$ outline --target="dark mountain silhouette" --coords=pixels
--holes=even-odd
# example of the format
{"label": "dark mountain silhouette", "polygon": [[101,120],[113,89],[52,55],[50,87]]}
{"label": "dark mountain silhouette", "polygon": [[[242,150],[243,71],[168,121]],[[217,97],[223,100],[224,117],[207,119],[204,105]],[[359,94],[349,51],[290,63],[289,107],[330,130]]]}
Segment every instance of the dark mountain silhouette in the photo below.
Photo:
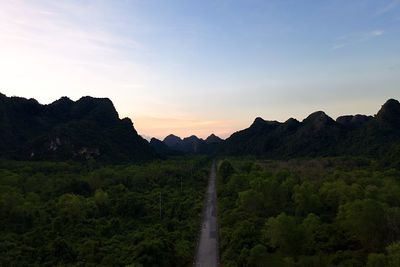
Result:
{"label": "dark mountain silhouette", "polygon": [[163,143],[167,145],[171,150],[178,151],[189,154],[196,154],[203,153],[203,148],[206,144],[206,142],[202,139],[194,135],[182,139],[179,137],[172,134],[169,134],[163,141]]}
{"label": "dark mountain silhouette", "polygon": [[357,114],[358,115],[351,115],[341,116],[336,119],[336,122],[346,127],[351,128],[357,128],[362,126],[373,118],[372,116],[369,116]]}
{"label": "dark mountain silhouette", "polygon": [[179,146],[181,144],[182,140],[181,138],[175,135],[171,134],[166,137],[165,137],[163,141],[168,147],[173,148]]}
{"label": "dark mountain silhouette", "polygon": [[201,153],[201,148],[205,143],[206,142],[202,139],[201,139],[194,135],[192,135],[192,136],[184,138],[182,141],[181,146],[182,151],[188,153]]}
{"label": "dark mountain silhouette", "polygon": [[194,135],[181,139],[181,138],[170,133],[163,141],[164,144],[168,146],[168,148],[174,151],[178,151],[182,152],[186,154],[211,154],[215,152],[217,148],[217,145],[223,141],[222,139],[213,134],[212,134],[205,140],[201,139]]}
{"label": "dark mountain silhouette", "polygon": [[159,155],[164,157],[169,156],[174,156],[183,155],[183,152],[175,150],[166,145],[164,142],[156,138],[151,138],[150,143],[150,145]]}
{"label": "dark mountain silhouette", "polygon": [[400,120],[400,104],[397,100],[391,99],[389,99],[382,107],[381,109],[376,116],[379,121],[388,124],[390,124],[398,129],[399,128]]}
{"label": "dark mountain silhouette", "polygon": [[106,98],[83,97],[75,102],[66,97],[60,99],[48,105],[42,105],[35,100],[16,97],[10,97],[0,94],[0,157],[28,160],[39,160],[43,159],[54,160],[77,159],[88,159],[93,158],[106,161],[134,161],[150,159],[155,157],[155,153],[144,139],[139,136],[134,128],[131,120],[127,118],[120,119],[112,102]]}
{"label": "dark mountain silhouette", "polygon": [[342,116],[334,120],[322,111],[312,113],[301,122],[291,118],[284,122],[272,121],[256,118],[249,128],[237,132],[224,140],[212,134],[205,140],[192,135],[183,139],[174,135],[167,136],[163,141],[153,138],[149,143],[136,133],[130,118],[120,119],[112,102],[106,98],[83,97],[76,102],[64,97],[48,105],[43,105],[34,99],[28,99],[17,97],[10,97],[0,94],[0,157],[13,159],[34,160],[96,159],[112,162],[137,161],[155,158],[157,154],[163,156],[194,154],[252,155],[271,158],[281,158],[352,155],[364,155],[377,157],[396,156],[400,150],[400,103],[392,98],[386,102],[375,116],[357,115]]}
{"label": "dark mountain silhouette", "polygon": [[215,143],[219,143],[223,141],[224,140],[214,134],[212,134],[206,138],[205,141],[208,144]]}
{"label": "dark mountain silhouette", "polygon": [[210,155],[212,156],[216,154],[219,146],[224,142],[224,140],[214,134],[212,134],[206,138],[205,142],[202,146],[201,149],[201,153]]}
{"label": "dark mountain silhouette", "polygon": [[[164,155],[176,155],[177,151],[183,154],[213,154],[216,152],[218,145],[224,140],[212,133],[206,140],[201,139],[194,135],[187,137],[183,138],[183,139],[175,135],[169,134],[163,141],[157,140],[152,140],[151,145],[159,154]],[[165,150],[167,149],[163,145],[167,146],[169,150]]]}
{"label": "dark mountain silhouette", "polygon": [[349,154],[362,154],[373,155],[377,157],[381,157],[390,152],[396,146],[400,145],[400,103],[396,100],[390,98],[382,107],[377,114],[361,127],[359,127],[349,133],[341,146],[340,145],[341,150]]}
{"label": "dark mountain silhouette", "polygon": [[334,120],[321,111],[313,113],[301,122],[294,119],[290,119],[283,123],[275,121],[267,121],[257,117],[249,128],[234,133],[219,146],[218,151],[221,154],[238,155],[252,155],[275,158],[281,158],[323,156],[358,155],[383,156],[386,152],[399,145],[400,141],[400,103],[396,100],[390,99],[384,104],[379,112],[374,116],[357,115],[353,116],[342,116]]}

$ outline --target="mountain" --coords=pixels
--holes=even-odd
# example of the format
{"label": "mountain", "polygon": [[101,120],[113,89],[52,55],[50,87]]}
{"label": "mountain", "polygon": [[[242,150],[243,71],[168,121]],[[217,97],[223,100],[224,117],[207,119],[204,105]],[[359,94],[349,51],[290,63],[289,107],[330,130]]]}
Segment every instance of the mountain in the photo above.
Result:
{"label": "mountain", "polygon": [[376,115],[361,126],[355,129],[348,134],[346,139],[340,145],[341,150],[350,155],[358,154],[374,155],[377,157],[383,157],[395,147],[400,145],[400,104],[397,100],[389,99],[381,108]]}
{"label": "mountain", "polygon": [[372,116],[369,116],[357,114],[358,115],[351,115],[341,116],[336,119],[336,122],[346,127],[351,128],[357,128],[362,126],[373,118]]}
{"label": "mountain", "polygon": [[206,138],[205,141],[208,144],[216,143],[220,143],[224,140],[214,134],[212,134]]}
{"label": "mountain", "polygon": [[267,121],[261,118],[256,118],[249,128],[234,133],[221,144],[218,149],[219,154],[236,155],[254,155],[262,157],[279,158],[305,157],[324,156],[359,155],[383,156],[388,151],[400,144],[400,104],[397,100],[391,99],[386,102],[375,116],[355,115],[342,116],[334,120],[322,111],[312,113],[307,118],[300,122],[292,118],[283,123],[275,121]]}
{"label": "mountain", "polygon": [[136,161],[151,159],[155,157],[155,152],[143,138],[139,136],[133,126],[132,121],[128,118],[120,119],[116,110],[111,100],[104,98],[83,97],[76,102],[64,97],[48,105],[43,105],[34,99],[28,99],[17,97],[10,97],[0,94],[0,137],[2,141],[0,145],[0,157],[27,160],[44,160],[95,159],[113,162]]}
{"label": "mountain", "polygon": [[150,145],[154,150],[157,153],[161,156],[163,157],[170,156],[175,156],[182,155],[183,153],[183,152],[175,150],[171,148],[162,141],[156,138],[151,138],[150,143]]}
{"label": "mountain", "polygon": [[171,134],[166,137],[165,137],[163,141],[168,147],[172,148],[177,147],[181,144],[182,140],[181,138],[175,135]]}
{"label": "mountain", "polygon": [[186,154],[214,154],[217,149],[218,145],[224,141],[214,134],[209,135],[206,140],[201,139],[194,135],[187,137],[183,138],[183,139],[170,133],[163,141],[164,144],[168,146],[171,150],[178,151],[182,152]]}
{"label": "mountain", "polygon": [[398,129],[400,124],[400,102],[394,99],[389,99],[382,107],[376,116],[378,121],[390,124]]}
{"label": "mountain", "polygon": [[188,153],[192,153],[196,154],[197,153],[201,153],[202,147],[205,143],[206,142],[202,139],[201,139],[194,135],[192,135],[192,136],[184,138],[182,141],[181,146],[181,150],[184,152]]}
{"label": "mountain", "polygon": [[178,151],[189,154],[195,154],[202,153],[203,148],[206,144],[206,142],[202,139],[194,135],[181,139],[181,138],[172,134],[169,134],[163,141],[163,143],[167,145],[170,149],[177,151]]}

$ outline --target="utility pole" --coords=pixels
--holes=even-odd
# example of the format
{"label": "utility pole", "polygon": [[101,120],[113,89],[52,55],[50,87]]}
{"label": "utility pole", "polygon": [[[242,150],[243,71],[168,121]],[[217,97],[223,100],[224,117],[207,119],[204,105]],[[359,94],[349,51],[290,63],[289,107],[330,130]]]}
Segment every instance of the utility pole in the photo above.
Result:
{"label": "utility pole", "polygon": [[162,194],[160,189],[159,198],[159,210],[160,220],[162,216]]}
{"label": "utility pole", "polygon": [[181,194],[182,192],[182,176],[180,176],[181,186]]}

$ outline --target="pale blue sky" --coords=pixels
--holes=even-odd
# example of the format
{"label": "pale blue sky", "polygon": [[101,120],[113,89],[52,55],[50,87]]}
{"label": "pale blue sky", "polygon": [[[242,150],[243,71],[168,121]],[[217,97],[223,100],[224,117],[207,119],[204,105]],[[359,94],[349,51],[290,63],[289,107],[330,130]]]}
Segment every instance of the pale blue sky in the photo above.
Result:
{"label": "pale blue sky", "polygon": [[256,116],[283,121],[290,117],[301,119],[316,110],[324,110],[334,118],[339,115],[359,113],[374,114],[387,98],[400,98],[400,0],[269,0],[160,1],[41,1],[0,1],[0,91],[6,94],[35,98],[46,104],[65,95],[75,100],[84,95],[110,97],[121,115],[132,118],[138,131],[144,135],[160,137],[173,133],[183,136],[194,134],[204,137],[213,132],[226,137],[234,131],[247,127]]}

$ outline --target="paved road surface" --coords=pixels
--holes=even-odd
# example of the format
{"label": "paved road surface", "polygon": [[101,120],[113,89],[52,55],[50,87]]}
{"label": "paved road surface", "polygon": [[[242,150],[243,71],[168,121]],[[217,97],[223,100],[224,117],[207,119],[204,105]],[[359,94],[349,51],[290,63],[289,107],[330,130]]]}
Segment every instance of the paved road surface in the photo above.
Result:
{"label": "paved road surface", "polygon": [[199,267],[217,267],[219,259],[218,242],[217,222],[216,205],[216,198],[217,198],[215,185],[216,175],[216,166],[214,161],[211,168],[208,187],[207,191],[205,207],[203,212],[202,227],[197,251],[194,263],[194,266]]}

